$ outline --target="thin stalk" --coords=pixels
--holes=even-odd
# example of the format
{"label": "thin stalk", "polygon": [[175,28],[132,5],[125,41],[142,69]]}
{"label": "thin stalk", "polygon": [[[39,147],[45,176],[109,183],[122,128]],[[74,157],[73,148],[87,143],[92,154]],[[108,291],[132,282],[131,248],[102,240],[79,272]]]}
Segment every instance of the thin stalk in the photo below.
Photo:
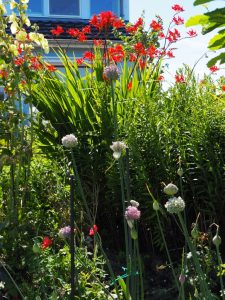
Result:
{"label": "thin stalk", "polygon": [[157,209],[156,211],[157,219],[160,231],[161,236],[163,240],[163,242],[167,255],[167,257],[169,261],[170,267],[171,265],[172,274],[174,278],[174,279],[178,292],[180,289],[177,277],[175,273],[175,272],[171,258],[167,245],[163,231],[159,216]]}
{"label": "thin stalk", "polygon": [[74,237],[75,239],[74,232],[75,227],[74,225],[75,217],[75,213],[74,196],[75,188],[74,175],[70,175],[70,230],[70,252],[71,276],[71,289],[70,296],[71,300],[74,300],[75,298],[75,248]]}
{"label": "thin stalk", "polygon": [[25,297],[22,293],[20,289],[9,272],[5,266],[4,267],[4,262],[3,264],[1,260],[0,259],[0,263],[3,268],[9,277],[19,293],[23,300],[24,298],[25,300]]}
{"label": "thin stalk", "polygon": [[[221,275],[219,275],[220,280],[221,292],[221,296],[223,300],[225,300],[224,287],[223,280]],[[217,244],[216,247],[217,258],[219,266],[222,264],[222,260],[220,254],[219,247]]]}
{"label": "thin stalk", "polygon": [[[143,276],[142,266],[140,254],[139,250],[138,235],[136,240],[135,238],[135,246],[137,251],[138,263],[139,274],[140,280],[141,293],[141,297],[140,299],[143,300],[144,300],[144,291]],[[138,234],[138,229],[137,231],[137,236]],[[139,297],[138,299],[139,300]]]}
{"label": "thin stalk", "polygon": [[78,187],[78,188],[80,192],[81,197],[86,210],[89,222],[89,225],[92,226],[93,224],[93,223],[91,215],[86,199],[81,182],[77,167],[76,162],[73,151],[71,149],[71,153],[73,166],[74,173]]}
{"label": "thin stalk", "polygon": [[115,92],[113,80],[110,80],[111,88],[111,95],[112,101],[113,117],[113,121],[114,135],[115,140],[117,136],[117,108],[115,100]]}
{"label": "thin stalk", "polygon": [[198,258],[196,254],[196,250],[191,240],[190,240],[188,232],[186,226],[180,213],[178,213],[178,216],[182,229],[183,232],[189,248],[192,254],[193,260],[194,263],[200,280],[200,283],[201,291],[206,298],[204,298],[208,300],[212,299],[211,295],[205,280],[203,271],[202,271]]}
{"label": "thin stalk", "polygon": [[[128,236],[128,232],[127,223],[124,216],[125,212],[125,191],[124,182],[123,171],[123,167],[122,158],[120,158],[119,161],[119,165],[120,179],[121,191],[122,199],[123,217],[124,228],[125,244],[126,262],[128,271],[130,270],[129,263],[129,258],[130,254],[129,251]],[[128,292],[129,290],[129,276],[128,276],[126,280],[127,290]],[[129,275],[129,273],[127,274]]]}

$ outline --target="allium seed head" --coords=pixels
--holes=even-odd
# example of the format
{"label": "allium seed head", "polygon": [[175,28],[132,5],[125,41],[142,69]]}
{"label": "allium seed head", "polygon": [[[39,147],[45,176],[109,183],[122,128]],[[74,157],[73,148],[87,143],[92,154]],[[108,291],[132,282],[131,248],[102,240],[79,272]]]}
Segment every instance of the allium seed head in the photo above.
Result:
{"label": "allium seed head", "polygon": [[60,229],[58,234],[60,238],[65,238],[69,237],[69,236],[71,232],[71,227],[70,226],[66,226]]}
{"label": "allium seed head", "polygon": [[113,157],[117,160],[121,157],[122,151],[127,147],[124,142],[118,141],[115,142],[114,141],[110,147],[112,149],[113,153]]}
{"label": "allium seed head", "polygon": [[120,73],[119,68],[115,65],[111,64],[111,65],[105,67],[103,72],[103,76],[109,80],[117,80],[119,77]]}
{"label": "allium seed head", "polygon": [[126,220],[137,220],[139,219],[141,214],[140,210],[138,210],[138,208],[133,206],[129,206],[126,208],[125,215]]}
{"label": "allium seed head", "polygon": [[140,206],[139,205],[139,202],[138,202],[134,200],[130,200],[130,202],[131,206],[136,207]]}
{"label": "allium seed head", "polygon": [[62,141],[62,145],[66,148],[72,148],[76,147],[78,143],[78,139],[74,136],[76,135],[70,134],[65,136],[64,136],[61,141]]}
{"label": "allium seed head", "polygon": [[166,202],[165,207],[169,213],[176,214],[177,214],[183,211],[185,207],[185,203],[183,199],[180,197],[173,197],[171,198]]}

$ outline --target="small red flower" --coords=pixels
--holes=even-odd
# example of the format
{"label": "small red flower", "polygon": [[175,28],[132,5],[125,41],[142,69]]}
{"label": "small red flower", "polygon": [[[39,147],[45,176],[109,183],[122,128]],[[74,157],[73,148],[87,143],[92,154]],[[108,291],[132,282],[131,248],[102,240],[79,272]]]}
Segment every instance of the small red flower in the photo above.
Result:
{"label": "small red flower", "polygon": [[174,58],[175,57],[172,51],[173,50],[170,50],[166,53],[169,58]]}
{"label": "small red flower", "polygon": [[139,66],[142,71],[146,66],[147,65],[146,61],[145,61],[141,59],[139,62]]}
{"label": "small red flower", "polygon": [[96,47],[98,47],[102,46],[104,42],[102,41],[104,40],[99,39],[101,40],[94,40],[93,43]]}
{"label": "small red flower", "polygon": [[163,75],[159,75],[158,77],[158,81],[163,81],[164,80],[164,76]]}
{"label": "small red flower", "polygon": [[55,66],[51,64],[47,64],[46,67],[46,69],[50,72],[55,72],[57,70]]}
{"label": "small red flower", "polygon": [[162,39],[166,37],[165,36],[163,32],[160,32],[158,35],[158,37]]}
{"label": "small red flower", "polygon": [[86,51],[83,56],[83,59],[86,59],[92,61],[95,57],[94,53],[93,53],[90,51]]}
{"label": "small red flower", "polygon": [[157,55],[157,50],[155,46],[153,45],[151,45],[147,50],[147,54],[148,54],[150,58],[155,58]]}
{"label": "small red flower", "polygon": [[82,65],[84,63],[84,59],[83,58],[80,58],[76,59],[77,66],[78,65]]}
{"label": "small red flower", "polygon": [[174,17],[173,20],[173,21],[175,24],[176,25],[180,25],[184,24],[184,19],[179,16],[178,17]]}
{"label": "small red flower", "polygon": [[185,78],[184,78],[183,74],[176,74],[175,77],[176,82],[179,83],[184,83],[185,82]]}
{"label": "small red flower", "polygon": [[136,54],[132,53],[129,55],[129,60],[130,62],[134,62],[138,59],[137,58]]}
{"label": "small red flower", "polygon": [[135,34],[139,28],[141,28],[143,25],[143,19],[141,18],[140,17],[134,25],[130,25],[126,28],[127,32],[129,32],[131,34]]}
{"label": "small red flower", "polygon": [[63,29],[62,27],[58,25],[55,29],[51,29],[52,36],[53,35],[58,36],[65,31]]}
{"label": "small red flower", "polygon": [[91,27],[88,25],[82,28],[82,33],[86,34],[91,33]]}
{"label": "small red flower", "polygon": [[176,12],[183,12],[184,11],[183,7],[177,4],[176,3],[173,7],[172,5],[172,9]]}
{"label": "small red flower", "polygon": [[169,29],[168,35],[166,39],[171,43],[176,42],[180,37],[180,33],[175,27],[174,31],[170,30]]}
{"label": "small red flower", "polygon": [[124,25],[123,21],[119,19],[115,19],[113,22],[112,26],[118,29],[124,27]]}
{"label": "small red flower", "polygon": [[127,86],[127,89],[130,91],[132,88],[132,81],[130,81]]}
{"label": "small red flower", "polygon": [[98,228],[96,224],[94,224],[93,227],[90,228],[89,233],[90,236],[94,236],[97,231],[98,233]]}
{"label": "small red flower", "polygon": [[134,50],[136,54],[141,55],[145,55],[146,53],[145,49],[142,43],[141,42],[137,42],[134,46]]}
{"label": "small red flower", "polygon": [[210,67],[209,70],[213,73],[214,73],[220,69],[218,67],[214,65],[215,66]]}
{"label": "small red flower", "polygon": [[80,33],[81,32],[77,29],[73,28],[69,28],[67,31],[68,34],[73,37],[77,37]]}
{"label": "small red flower", "polygon": [[197,36],[197,32],[194,30],[192,29],[187,32],[187,33],[190,37],[194,37]]}
{"label": "small red flower", "polygon": [[52,245],[53,242],[52,239],[51,239],[47,236],[46,235],[43,239],[42,244],[42,246],[41,246],[43,250],[44,250]]}
{"label": "small red flower", "polygon": [[222,85],[221,87],[222,91],[225,91],[225,85]]}
{"label": "small red flower", "polygon": [[25,64],[25,60],[24,57],[19,57],[14,60],[14,64],[17,66],[21,66],[24,62]]}
{"label": "small red flower", "polygon": [[163,29],[162,25],[158,22],[154,20],[152,20],[151,24],[150,22],[150,27],[151,27],[153,31],[159,31]]}

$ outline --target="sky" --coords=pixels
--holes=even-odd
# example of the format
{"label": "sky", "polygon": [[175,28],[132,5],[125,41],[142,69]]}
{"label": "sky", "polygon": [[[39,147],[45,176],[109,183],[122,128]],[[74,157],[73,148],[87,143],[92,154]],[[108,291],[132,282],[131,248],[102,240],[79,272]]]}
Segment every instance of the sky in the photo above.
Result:
{"label": "sky", "polygon": [[[175,73],[178,68],[182,67],[183,63],[188,64],[192,68],[199,59],[199,58],[203,56],[199,63],[195,66],[195,74],[199,74],[198,75],[200,79],[203,77],[204,73],[208,74],[210,73],[206,65],[207,61],[216,55],[213,51],[208,52],[207,45],[210,39],[217,31],[204,35],[201,34],[201,26],[196,26],[192,28],[197,31],[198,34],[196,38],[182,40],[173,45],[178,48],[174,52],[175,58],[168,61],[169,65],[166,76],[168,80],[174,78]],[[203,14],[207,9],[203,6],[193,6],[194,0],[174,0],[176,1],[168,0],[130,0],[130,21],[135,22],[142,14],[144,10],[145,14],[145,21],[147,25],[150,24],[151,20],[154,19],[155,15],[160,15],[164,22],[166,28],[173,15],[173,11],[171,8],[174,4],[178,4],[182,6],[185,11],[179,14],[186,21],[190,17],[196,15]],[[224,7],[224,1],[213,1],[213,3],[209,3],[207,4],[209,11],[219,7]],[[191,29],[189,27],[184,29],[184,33]],[[223,75],[221,69],[216,75]],[[208,57],[207,59],[205,56],[206,52]]]}

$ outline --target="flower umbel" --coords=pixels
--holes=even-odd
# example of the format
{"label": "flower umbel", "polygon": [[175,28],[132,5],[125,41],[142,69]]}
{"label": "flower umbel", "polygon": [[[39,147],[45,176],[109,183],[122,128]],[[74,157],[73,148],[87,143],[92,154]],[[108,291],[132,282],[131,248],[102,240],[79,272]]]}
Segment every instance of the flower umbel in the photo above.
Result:
{"label": "flower umbel", "polygon": [[72,148],[76,147],[78,143],[78,139],[74,136],[76,135],[70,134],[65,136],[64,136],[61,141],[62,141],[62,145],[67,148]]}
{"label": "flower umbel", "polygon": [[126,208],[125,215],[126,220],[138,220],[140,218],[141,214],[140,210],[138,210],[138,208],[134,206],[129,206]]}
{"label": "flower umbel", "polygon": [[71,232],[71,227],[70,226],[66,226],[60,229],[58,235],[60,236],[58,237],[65,238],[69,237],[69,236]]}
{"label": "flower umbel", "polygon": [[115,142],[114,141],[110,147],[112,149],[113,153],[113,157],[117,160],[121,157],[122,151],[126,149],[127,147],[124,142],[118,141]]}
{"label": "flower umbel", "polygon": [[180,197],[173,197],[171,198],[166,202],[165,207],[169,213],[173,214],[177,214],[183,211],[185,207],[185,204],[184,200]]}
{"label": "flower umbel", "polygon": [[94,236],[97,231],[98,233],[98,228],[96,224],[94,224],[93,227],[90,228],[89,233],[90,236]]}
{"label": "flower umbel", "polygon": [[120,73],[119,68],[115,65],[111,64],[111,65],[105,67],[103,73],[103,77],[109,80],[117,80],[119,77]]}

